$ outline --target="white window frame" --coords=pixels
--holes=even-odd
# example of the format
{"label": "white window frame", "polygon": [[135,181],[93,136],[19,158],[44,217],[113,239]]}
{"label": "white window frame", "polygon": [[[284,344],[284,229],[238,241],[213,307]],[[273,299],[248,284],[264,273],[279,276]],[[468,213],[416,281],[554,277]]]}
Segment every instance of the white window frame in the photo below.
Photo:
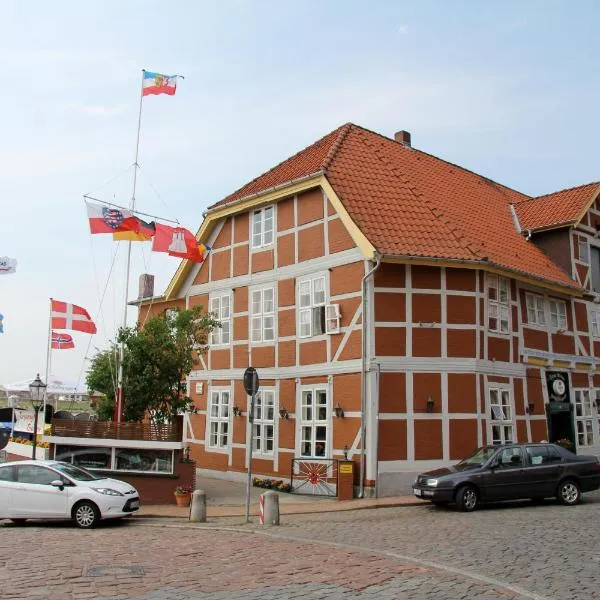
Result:
{"label": "white window frame", "polygon": [[576,388],[572,391],[574,392],[575,424],[575,432],[577,443],[577,447],[588,447],[593,446],[596,438],[594,431],[594,409],[591,394],[589,388]]}
{"label": "white window frame", "polygon": [[510,281],[506,278],[495,275],[488,274],[487,278],[488,282],[488,316],[487,323],[489,331],[505,334],[510,334],[511,330],[510,308],[511,300]]}
{"label": "white window frame", "polygon": [[252,211],[250,215],[250,237],[252,249],[261,249],[273,246],[276,234],[275,221],[275,205],[270,205]]}
{"label": "white window frame", "polygon": [[536,325],[542,327],[546,327],[545,302],[544,297],[538,294],[530,293],[526,293],[527,324],[528,325]]}
{"label": "white window frame", "polygon": [[558,330],[567,330],[568,328],[566,301],[554,299],[549,299],[548,304],[549,304],[550,320],[551,328]]}
{"label": "white window frame", "polygon": [[[329,387],[325,384],[312,386],[301,386],[299,392],[299,410],[297,411],[298,419],[297,417],[298,429],[297,438],[299,446],[297,456],[306,459],[325,459],[330,458],[330,441],[332,433],[331,428],[331,413]],[[324,418],[320,418],[322,412],[317,409],[316,399],[318,394],[325,394],[325,403],[318,406],[325,409]],[[319,456],[316,452],[316,447],[318,443],[323,444],[323,454]],[[317,439],[317,428],[325,428],[325,433],[324,440],[322,435]],[[310,444],[310,453],[305,453],[304,448],[305,442]],[[311,404],[307,402],[309,393],[311,396]],[[310,433],[309,437],[304,434]]]}
{"label": "white window frame", "polygon": [[[275,436],[276,422],[276,395],[275,388],[261,388],[255,398],[254,410],[252,427],[253,441],[253,453],[257,455],[264,456],[273,457],[276,440]],[[271,440],[271,449],[265,449],[266,443]],[[271,428],[270,437],[268,434],[269,428]]]}
{"label": "white window frame", "polygon": [[[249,295],[249,307],[250,311],[249,326],[249,341],[254,345],[263,343],[267,344],[271,344],[275,343],[276,335],[276,328],[277,306],[274,286],[265,286],[267,287],[250,288]],[[270,306],[267,302],[270,295]],[[258,303],[254,300],[258,297]]]}
{"label": "white window frame", "polygon": [[[212,387],[209,391],[208,397],[206,435],[207,448],[211,450],[220,451],[228,451],[231,445],[232,433],[231,421],[232,407],[232,400],[231,389],[227,387]],[[213,424],[217,425],[216,429],[217,443],[213,443]],[[227,395],[227,402],[223,400],[224,395]],[[226,437],[226,443],[223,444],[223,437]],[[214,402],[216,396],[218,402]]]}
{"label": "white window frame", "polygon": [[230,346],[232,338],[232,296],[230,291],[226,292],[211,294],[209,300],[209,309],[215,320],[221,324],[221,327],[215,327],[210,334],[210,346]]}
{"label": "white window frame", "polygon": [[[490,387],[488,390],[488,403],[489,407],[488,416],[488,442],[494,445],[509,443],[516,443],[516,427],[514,419],[514,407],[510,388],[504,387]],[[495,432],[494,428],[498,428]]]}
{"label": "white window frame", "polygon": [[327,304],[325,310],[325,329],[327,334],[335,334],[340,332],[340,323],[341,317],[340,312],[340,308],[339,304]]}
{"label": "white window frame", "polygon": [[[328,295],[328,282],[325,274],[319,274],[297,280],[297,325],[298,337],[303,338],[307,338],[322,335],[327,333],[326,317],[326,311]],[[322,332],[315,333],[315,325],[322,320]],[[305,300],[308,296],[308,302]]]}
{"label": "white window frame", "polygon": [[593,307],[591,307],[590,312],[591,332],[593,337],[600,337],[600,310]]}
{"label": "white window frame", "polygon": [[587,238],[579,236],[578,239],[578,247],[579,261],[583,264],[590,265],[590,254],[588,242]]}

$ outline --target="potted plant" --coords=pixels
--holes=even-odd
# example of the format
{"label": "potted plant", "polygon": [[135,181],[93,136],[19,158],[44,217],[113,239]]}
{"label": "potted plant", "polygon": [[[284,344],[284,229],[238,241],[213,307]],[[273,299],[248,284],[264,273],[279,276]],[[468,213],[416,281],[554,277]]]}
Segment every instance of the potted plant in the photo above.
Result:
{"label": "potted plant", "polygon": [[190,486],[184,486],[180,485],[175,488],[174,494],[177,506],[186,507],[190,505],[192,489]]}

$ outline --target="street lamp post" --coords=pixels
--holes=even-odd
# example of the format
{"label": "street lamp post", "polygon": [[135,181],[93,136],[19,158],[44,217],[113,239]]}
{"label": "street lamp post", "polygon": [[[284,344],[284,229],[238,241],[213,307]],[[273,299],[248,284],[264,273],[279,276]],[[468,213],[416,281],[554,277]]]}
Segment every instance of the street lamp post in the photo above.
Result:
{"label": "street lamp post", "polygon": [[31,401],[34,410],[33,445],[32,458],[36,460],[37,434],[37,429],[39,410],[43,402],[46,385],[42,382],[38,373],[34,381],[29,386]]}

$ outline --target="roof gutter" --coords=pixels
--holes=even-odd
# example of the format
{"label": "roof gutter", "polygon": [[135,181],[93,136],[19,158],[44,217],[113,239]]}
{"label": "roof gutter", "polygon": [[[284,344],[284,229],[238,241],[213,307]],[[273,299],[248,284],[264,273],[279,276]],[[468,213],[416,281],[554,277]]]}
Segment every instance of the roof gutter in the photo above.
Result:
{"label": "roof gutter", "polygon": [[262,190],[227,203],[215,205],[209,208],[205,211],[204,216],[211,214],[218,211],[223,208],[237,205],[266,194],[274,192],[286,187],[307,181],[313,178],[322,176],[324,174],[323,170],[319,170],[314,173],[297,178]]}
{"label": "roof gutter", "polygon": [[361,376],[361,412],[360,435],[360,459],[359,498],[364,498],[365,453],[366,431],[366,412],[367,404],[366,400],[367,382],[366,374],[367,368],[367,333],[368,329],[367,325],[368,321],[367,316],[367,298],[366,287],[367,281],[379,268],[381,264],[383,255],[375,252],[375,264],[373,268],[366,273],[361,282],[362,306],[362,329]]}

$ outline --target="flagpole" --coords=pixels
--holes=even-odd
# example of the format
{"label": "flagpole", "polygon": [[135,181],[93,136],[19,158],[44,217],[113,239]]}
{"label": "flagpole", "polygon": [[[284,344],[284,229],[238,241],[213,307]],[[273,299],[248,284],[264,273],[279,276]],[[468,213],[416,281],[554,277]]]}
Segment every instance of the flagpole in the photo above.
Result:
{"label": "flagpole", "polygon": [[[44,390],[44,400],[43,405],[44,413],[44,420],[43,422],[45,426],[45,421],[46,409],[49,385],[49,376],[51,369],[51,350],[52,328],[52,298],[50,298],[49,322],[48,331],[47,351],[46,358],[46,365],[45,382],[46,386]],[[37,437],[37,431],[33,433]]]}
{"label": "flagpole", "polygon": [[[135,154],[132,193],[130,207],[131,211],[135,209],[135,202],[139,154],[139,148],[143,100],[143,88],[145,69],[142,69],[142,79],[140,91],[140,96]],[[123,407],[123,373],[124,343],[119,344],[119,361],[116,400],[116,414],[112,417],[115,422],[120,423],[122,419]],[[127,327],[128,292],[129,286],[131,255],[131,251],[132,241],[127,241],[127,253],[125,283],[124,298],[123,323],[123,328]]]}

